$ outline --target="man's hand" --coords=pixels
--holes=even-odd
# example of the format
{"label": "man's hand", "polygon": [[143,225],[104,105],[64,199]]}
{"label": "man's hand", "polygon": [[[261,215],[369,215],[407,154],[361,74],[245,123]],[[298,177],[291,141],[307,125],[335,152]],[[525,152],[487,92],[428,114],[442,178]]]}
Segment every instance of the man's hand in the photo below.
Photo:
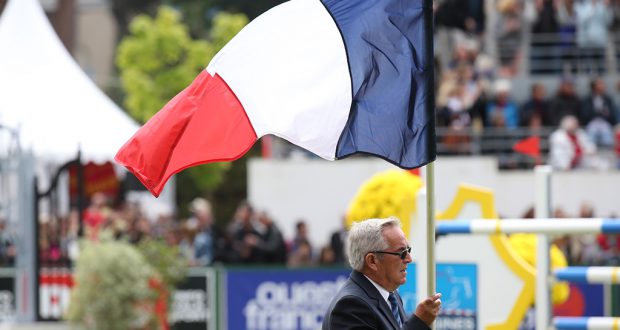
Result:
{"label": "man's hand", "polygon": [[427,298],[418,305],[414,314],[425,323],[430,326],[432,324],[439,313],[441,302],[440,298],[442,293],[438,293],[433,296],[428,298]]}

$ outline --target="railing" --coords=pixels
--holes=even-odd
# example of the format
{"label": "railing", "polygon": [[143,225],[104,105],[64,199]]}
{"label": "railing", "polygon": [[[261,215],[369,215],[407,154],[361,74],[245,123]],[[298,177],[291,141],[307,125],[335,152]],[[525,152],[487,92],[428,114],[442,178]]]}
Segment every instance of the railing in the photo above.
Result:
{"label": "railing", "polygon": [[[523,38],[520,46],[527,50],[521,64],[526,68],[524,74],[539,75],[559,75],[563,74],[582,75],[593,75],[616,74],[619,67],[617,50],[620,45],[620,37],[609,31],[609,39],[606,46],[600,49],[586,48],[578,46],[576,40],[576,34],[556,33],[528,33],[527,38]],[[502,55],[515,53],[514,45],[505,45],[498,42],[498,63],[501,63]]]}
{"label": "railing", "polygon": [[[487,127],[480,129],[469,127],[457,130],[449,127],[436,127],[437,146],[437,154],[441,156],[493,156],[497,158],[498,168],[503,170],[520,169],[530,169],[537,165],[548,163],[550,148],[550,135],[558,128],[550,127],[542,127],[535,130],[528,128],[513,128],[515,129]],[[310,152],[279,138],[270,136],[271,142],[262,147],[270,148],[266,157],[277,159],[302,159],[319,158]],[[516,152],[512,149],[516,143],[530,137],[538,137],[540,157],[534,157]],[[607,164],[601,169],[609,169],[617,167],[617,156],[611,148],[600,147],[595,156],[602,163]],[[368,157],[363,154],[354,157]]]}
{"label": "railing", "polygon": [[471,127],[458,130],[446,127],[436,127],[437,143],[437,150],[440,155],[458,154],[473,155],[487,155],[512,154],[518,160],[524,160],[520,155],[514,153],[513,148],[514,144],[526,138],[537,136],[540,138],[540,151],[542,155],[547,154],[549,150],[548,138],[556,128],[552,127],[545,127],[535,130],[528,128],[518,128],[510,129],[506,128],[486,127],[483,129],[475,129]]}

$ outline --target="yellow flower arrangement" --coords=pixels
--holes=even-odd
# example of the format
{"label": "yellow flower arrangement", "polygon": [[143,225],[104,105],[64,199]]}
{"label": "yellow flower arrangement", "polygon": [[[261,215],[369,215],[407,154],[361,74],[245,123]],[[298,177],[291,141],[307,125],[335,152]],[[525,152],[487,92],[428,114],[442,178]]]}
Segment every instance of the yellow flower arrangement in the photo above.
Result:
{"label": "yellow flower arrangement", "polygon": [[416,196],[418,191],[423,185],[422,181],[419,176],[410,173],[402,170],[389,170],[373,176],[361,186],[349,207],[346,216],[346,223],[349,228],[353,222],[373,218],[383,218],[391,216],[397,216],[401,221],[403,230],[408,236],[410,229],[410,225],[411,217],[415,211],[416,207]]}
{"label": "yellow flower arrangement", "polygon": [[[526,262],[535,267],[536,265],[537,242],[537,238],[535,234],[517,233],[509,236],[509,240],[510,244],[516,253],[523,258]],[[570,290],[568,283],[564,282],[558,282],[553,284],[552,289],[552,302],[555,306],[563,303],[568,299]],[[562,251],[554,244],[552,244],[550,250],[550,261],[552,269],[567,267],[568,263]]]}

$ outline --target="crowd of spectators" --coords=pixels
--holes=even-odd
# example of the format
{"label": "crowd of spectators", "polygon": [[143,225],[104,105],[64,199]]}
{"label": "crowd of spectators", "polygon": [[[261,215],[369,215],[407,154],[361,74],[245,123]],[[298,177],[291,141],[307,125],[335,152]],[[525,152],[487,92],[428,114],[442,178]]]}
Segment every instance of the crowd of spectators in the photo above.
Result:
{"label": "crowd of spectators", "polygon": [[[84,215],[83,237],[95,241],[103,231],[113,232],[114,237],[136,244],[147,238],[161,239],[171,246],[178,247],[179,253],[187,262],[188,266],[208,266],[217,264],[276,265],[292,267],[329,266],[347,266],[344,243],[347,235],[344,224],[331,235],[324,246],[314,247],[308,236],[308,224],[301,219],[296,223],[294,233],[291,237],[284,237],[277,223],[265,211],[257,211],[246,201],[239,204],[232,219],[222,227],[216,225],[210,203],[204,198],[195,198],[190,206],[193,215],[186,219],[178,219],[163,215],[154,221],[147,219],[136,204],[124,204],[118,208],[111,208],[103,195],[96,193]],[[78,255],[78,245],[79,229],[77,212],[72,212],[66,219],[41,219],[39,235],[39,257],[43,266],[71,265]],[[615,234],[581,234],[556,237],[553,241],[564,254],[570,265],[620,265],[620,236]],[[0,221],[0,265],[12,265],[15,255],[14,242]],[[552,218],[595,218],[605,216],[613,219],[618,218],[616,214],[603,215],[597,214],[591,204],[585,202],[580,205],[578,214],[570,215],[560,206],[553,211]],[[521,217],[525,219],[534,217],[533,208]]]}
{"label": "crowd of spectators", "polygon": [[[190,205],[191,216],[186,219],[178,219],[168,215],[161,215],[156,219],[147,219],[137,203],[124,203],[114,209],[105,195],[97,193],[92,196],[90,204],[83,214],[82,234],[85,239],[98,240],[104,231],[110,233],[117,239],[122,239],[134,244],[148,238],[164,240],[168,245],[178,247],[180,256],[187,260],[188,265],[197,267],[218,264],[235,264],[286,265],[290,267],[301,267],[321,265],[326,266],[346,265],[344,254],[344,242],[346,234],[344,230],[336,231],[326,246],[314,247],[308,236],[308,225],[303,219],[297,220],[293,237],[284,237],[278,225],[267,212],[255,210],[248,202],[240,202],[232,218],[223,228],[215,220],[210,202],[203,198],[195,198]],[[39,259],[43,266],[71,265],[78,255],[78,238],[80,234],[79,217],[77,211],[73,211],[67,218],[53,218],[43,217],[40,222],[39,239]]]}
{"label": "crowd of spectators", "polygon": [[[497,57],[490,56],[484,52],[484,28],[486,15],[476,14],[483,6],[483,0],[436,0],[436,20],[437,76],[436,106],[437,112],[437,126],[441,128],[438,141],[448,153],[471,152],[467,146],[474,135],[513,134],[519,138],[537,135],[548,138],[548,162],[557,169],[595,168],[600,169],[619,167],[620,154],[620,110],[617,106],[620,90],[608,89],[602,75],[605,71],[601,42],[607,43],[609,29],[620,26],[620,1],[594,0],[573,1],[569,0],[499,0],[495,2],[497,19]],[[557,70],[550,76],[557,81],[557,90],[548,92],[549,79],[538,81],[531,74],[530,96],[518,98],[512,93],[521,61],[523,27],[528,27],[532,33],[551,34],[562,40],[572,40],[571,48],[587,54],[578,58],[569,58],[566,51],[558,51],[548,56],[562,63],[563,67],[571,61],[593,68],[585,71]],[[576,80],[580,77],[591,80],[589,90],[578,90]],[[492,153],[511,152],[514,141],[510,141],[507,145],[485,151]],[[546,52],[552,47],[530,46],[531,56]],[[467,13],[459,23],[448,14],[452,12]],[[542,67],[551,67],[549,62]]]}
{"label": "crowd of spectators", "polygon": [[[564,254],[570,266],[616,266],[620,265],[620,240],[617,234],[581,234],[577,235],[565,235],[555,238],[553,241]],[[596,211],[590,203],[585,202],[580,205],[578,214],[572,215],[568,214],[563,208],[559,207],[554,210],[553,218],[567,218],[571,217],[582,218],[590,218],[605,217],[605,215],[596,214]],[[617,214],[609,214],[607,218],[616,219]]]}

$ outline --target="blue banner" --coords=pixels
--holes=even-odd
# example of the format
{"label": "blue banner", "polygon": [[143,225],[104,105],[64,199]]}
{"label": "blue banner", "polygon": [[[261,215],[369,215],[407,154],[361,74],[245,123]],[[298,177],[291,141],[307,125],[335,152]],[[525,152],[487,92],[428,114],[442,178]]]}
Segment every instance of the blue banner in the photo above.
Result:
{"label": "blue banner", "polygon": [[262,270],[228,270],[225,277],[226,283],[227,329],[265,330],[314,330],[321,327],[323,317],[332,298],[348,277],[351,270],[343,269],[316,269],[298,270],[276,269],[266,269]]}
{"label": "blue banner", "polygon": [[[437,286],[437,292],[442,292],[442,308],[439,316],[436,321],[436,329],[441,330],[457,330],[476,329],[477,315],[477,266],[474,264],[437,264],[436,270]],[[402,297],[405,310],[408,315],[414,312],[418,302],[417,292],[416,269],[416,264],[410,264],[407,270],[407,282],[399,288],[399,293]]]}

